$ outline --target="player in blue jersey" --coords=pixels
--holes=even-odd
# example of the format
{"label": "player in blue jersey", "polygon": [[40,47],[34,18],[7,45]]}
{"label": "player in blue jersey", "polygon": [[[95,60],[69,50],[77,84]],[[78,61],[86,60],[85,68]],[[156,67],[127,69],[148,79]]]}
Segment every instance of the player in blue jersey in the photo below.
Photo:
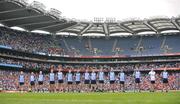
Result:
{"label": "player in blue jersey", "polygon": [[23,91],[23,89],[25,82],[25,77],[23,71],[21,71],[19,77],[19,90],[22,91]]}
{"label": "player in blue jersey", "polygon": [[42,91],[43,90],[43,86],[44,76],[41,70],[39,73],[38,80],[39,87],[38,85],[38,87],[39,89],[37,90]]}
{"label": "player in blue jersey", "polygon": [[58,84],[58,88],[59,92],[65,91],[64,90],[64,76],[62,70],[62,66],[60,65],[58,65],[58,70],[57,68],[58,72],[57,74]]}
{"label": "player in blue jersey", "polygon": [[122,92],[125,92],[125,74],[122,69],[119,74],[119,77],[120,89]]}
{"label": "player in blue jersey", "polygon": [[91,81],[91,91],[95,91],[97,86],[96,83],[97,83],[96,80],[96,74],[94,68],[91,73],[91,77],[90,75]]}
{"label": "player in blue jersey", "polygon": [[115,88],[115,78],[116,80],[115,75],[115,71],[114,73],[112,66],[111,69],[109,70],[111,70],[108,74],[110,86],[110,89],[108,89],[114,92]]}
{"label": "player in blue jersey", "polygon": [[54,68],[50,69],[49,80],[50,86],[49,90],[50,92],[54,92],[55,90],[55,75],[53,71],[55,71],[52,69]]}
{"label": "player in blue jersey", "polygon": [[104,91],[104,87],[103,89],[104,85],[105,75],[102,68],[100,68],[100,71],[98,73],[99,87],[99,90],[102,91]]}
{"label": "player in blue jersey", "polygon": [[30,79],[30,89],[31,91],[35,91],[35,77],[34,72],[31,72]]}
{"label": "player in blue jersey", "polygon": [[71,68],[66,75],[67,83],[68,91],[72,91],[73,78],[73,73],[72,75]]}
{"label": "player in blue jersey", "polygon": [[134,71],[133,75],[135,79],[134,90],[135,93],[137,86],[138,86],[139,93],[141,91],[140,87],[141,77],[141,71],[140,73],[139,69],[136,68]]}
{"label": "player in blue jersey", "polygon": [[80,92],[81,90],[81,74],[79,70],[77,70],[77,72],[75,74],[75,87],[76,91]]}
{"label": "player in blue jersey", "polygon": [[84,83],[85,87],[84,85],[84,89],[87,93],[89,90],[90,78],[90,73],[88,72],[88,68],[84,74]]}
{"label": "player in blue jersey", "polygon": [[161,73],[163,84],[162,93],[164,89],[167,93],[168,91],[168,77],[169,75],[167,71],[166,72],[166,68],[163,69],[165,70]]}

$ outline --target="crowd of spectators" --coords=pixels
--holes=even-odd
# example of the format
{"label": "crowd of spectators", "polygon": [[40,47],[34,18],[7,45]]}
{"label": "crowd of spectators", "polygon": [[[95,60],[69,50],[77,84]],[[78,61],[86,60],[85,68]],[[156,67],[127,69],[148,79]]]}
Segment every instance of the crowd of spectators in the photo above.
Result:
{"label": "crowd of spectators", "polygon": [[42,63],[38,62],[40,63],[37,62],[25,61],[13,59],[10,59],[0,58],[0,63],[5,64],[15,65],[19,65],[23,67],[25,69],[36,69],[45,70],[50,68],[50,64],[46,63]]}
{"label": "crowd of spectators", "polygon": [[53,36],[43,34],[39,34],[24,32],[13,30],[6,28],[0,28],[0,45],[8,46],[12,48],[13,49],[27,52],[36,53],[54,54],[58,54],[60,55],[64,53],[64,49],[60,47],[60,43],[56,41],[58,39],[51,37]]}
{"label": "crowd of spectators", "polygon": [[[109,71],[112,66],[114,70],[118,70],[117,71],[122,69],[123,70],[129,72],[127,71],[132,71],[137,68],[140,70],[149,70],[153,68],[153,69],[166,68],[164,67],[169,68],[180,68],[180,63],[178,62],[170,62],[168,63],[149,63],[133,64],[120,64],[116,65],[118,64],[106,65],[85,65],[87,64],[81,65],[79,65],[75,64],[77,65],[67,64],[63,64],[63,69],[68,70],[68,69],[72,69],[76,70],[79,69],[83,71],[87,70],[86,69],[90,70],[93,69],[97,69],[97,70],[103,67],[104,72],[105,71]],[[50,66],[53,65],[56,67],[59,65],[54,63],[53,64],[51,63],[37,62],[29,61],[25,61],[16,59],[0,58],[0,63],[3,64],[4,64],[21,65],[24,69],[28,70],[29,69],[46,70],[50,69]]]}
{"label": "crowd of spectators", "polygon": [[[142,64],[144,63],[138,64],[117,64],[119,65],[115,64],[110,66],[108,65],[88,65],[84,64],[84,65],[63,64],[63,68],[66,70],[67,69],[82,69],[80,70],[85,71],[86,69],[90,70],[93,69],[97,69],[97,70],[101,68],[102,66],[104,71],[109,71],[110,67],[113,67],[113,69],[118,71],[119,70],[124,69],[122,70],[129,72],[127,71],[132,71],[137,68],[140,70],[149,70],[153,68],[154,69],[167,68],[180,68],[180,63],[178,62],[171,62],[167,63],[146,63]],[[27,70],[30,69],[46,70],[50,69],[50,66],[53,65],[54,65],[56,69],[58,66],[58,64],[52,63],[54,64],[50,63],[38,62],[29,61],[25,61],[16,59],[0,58],[0,63],[2,64],[19,65],[23,67],[23,68]]]}
{"label": "crowd of spectators", "polygon": [[[128,45],[129,41],[132,41],[127,39],[126,44],[124,42],[120,43],[120,39],[118,44],[114,39],[108,41],[112,41],[113,42],[107,43],[109,42],[102,39],[101,41],[95,40],[88,38],[81,39],[75,38],[71,38],[67,39],[64,37],[56,35],[38,34],[39,33],[24,32],[1,27],[0,30],[0,45],[11,47],[12,49],[19,50],[24,52],[28,52],[32,53],[50,55],[67,55],[72,56],[91,55],[139,55],[156,54],[160,54],[162,50],[160,47],[155,47],[158,49],[145,48],[144,50],[143,45],[142,47],[143,49],[137,46],[136,42],[141,42],[137,39],[133,46]],[[165,48],[164,51],[168,51],[163,53],[165,53],[172,52],[170,51],[175,50],[175,52],[179,52],[179,48],[177,48],[179,46],[174,46],[175,47],[174,49],[172,45],[171,48]],[[157,45],[152,43],[146,43],[151,45]],[[101,47],[101,44],[104,44],[103,47]],[[113,46],[116,49],[112,50]],[[140,43],[142,44],[140,45],[146,44],[145,43]],[[144,47],[149,47],[147,46],[144,45]],[[82,41],[83,42],[78,42],[78,41]],[[142,53],[143,51],[143,54],[139,54]],[[158,42],[162,40],[157,41]],[[168,46],[167,43],[166,46]],[[155,50],[157,51],[152,51]]]}

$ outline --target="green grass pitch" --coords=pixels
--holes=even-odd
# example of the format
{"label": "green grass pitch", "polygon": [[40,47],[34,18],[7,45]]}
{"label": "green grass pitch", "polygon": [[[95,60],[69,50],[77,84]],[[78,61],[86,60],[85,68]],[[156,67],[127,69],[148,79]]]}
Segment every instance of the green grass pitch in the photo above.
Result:
{"label": "green grass pitch", "polygon": [[180,92],[172,92],[166,93],[157,92],[153,93],[147,92],[138,93],[128,92],[126,93],[0,93],[0,104],[180,104]]}

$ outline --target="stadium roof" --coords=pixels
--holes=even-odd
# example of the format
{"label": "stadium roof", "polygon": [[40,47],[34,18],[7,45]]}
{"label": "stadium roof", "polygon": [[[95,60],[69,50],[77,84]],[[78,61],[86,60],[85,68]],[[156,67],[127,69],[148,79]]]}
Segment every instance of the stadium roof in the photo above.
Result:
{"label": "stadium roof", "polygon": [[78,35],[81,35],[89,33],[99,33],[104,34],[107,36],[114,33],[126,33],[137,34],[143,32],[149,32],[160,33],[163,31],[171,30],[175,30],[180,31],[180,17],[169,18],[165,17],[160,17],[149,19],[140,20],[136,19],[125,21],[113,21],[113,19],[110,19],[106,21],[101,21],[101,19],[97,17],[97,21],[92,22],[88,21],[78,21],[71,19],[64,18],[61,16],[61,12],[55,9],[51,8],[48,12],[45,8],[46,8],[42,3],[35,1],[30,4],[25,1],[27,0],[0,0],[0,23],[1,23],[6,26],[10,27],[14,27],[15,26],[23,28],[29,31],[40,30],[46,31],[54,34],[56,33],[63,32],[74,33]]}

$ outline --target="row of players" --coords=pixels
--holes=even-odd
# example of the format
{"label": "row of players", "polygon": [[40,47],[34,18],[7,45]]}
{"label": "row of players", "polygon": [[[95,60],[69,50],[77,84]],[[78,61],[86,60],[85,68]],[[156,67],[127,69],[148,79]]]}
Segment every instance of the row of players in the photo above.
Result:
{"label": "row of players", "polygon": [[[58,69],[57,75],[56,72],[55,74],[53,69],[51,69],[49,75],[49,90],[50,92],[54,92],[57,88],[59,92],[60,91],[64,91],[66,89],[68,89],[68,91],[72,91],[75,89],[73,89],[75,86],[76,90],[77,91],[81,91],[82,87],[84,88],[86,92],[99,90],[100,91],[104,91],[104,85],[107,84],[105,81],[109,80],[108,81],[108,84],[110,84],[110,88],[109,91],[114,91],[115,89],[115,84],[119,84],[120,85],[119,88],[120,91],[125,92],[125,82],[126,78],[125,74],[122,69],[117,76],[119,77],[116,77],[115,73],[112,68],[108,73],[107,79],[106,80],[105,72],[101,69],[97,72],[94,71],[96,70],[92,70],[92,72],[89,72],[87,69],[83,74],[78,70],[73,74],[70,69],[67,74],[64,76],[62,69]],[[44,82],[44,76],[42,72],[43,71],[40,71],[38,77],[36,78],[34,73],[32,71],[30,77],[30,81],[31,90],[35,90],[37,85],[40,89]],[[137,90],[140,92],[141,91],[140,87],[141,81],[141,72],[137,69],[136,68],[133,75],[134,77],[134,83],[135,81],[134,87],[134,91]],[[163,82],[163,87],[162,91],[168,91],[168,73],[165,68],[164,70],[161,74]],[[155,86],[154,86],[156,79],[155,74],[156,76],[156,72],[152,69],[149,73],[149,75],[151,86],[150,91],[154,92],[155,90]],[[25,81],[25,76],[23,73],[23,71],[22,70],[19,76],[19,90],[22,92]],[[56,82],[56,76],[57,78],[57,85]],[[36,81],[38,82],[36,85]],[[118,82],[117,80],[118,78]]]}

